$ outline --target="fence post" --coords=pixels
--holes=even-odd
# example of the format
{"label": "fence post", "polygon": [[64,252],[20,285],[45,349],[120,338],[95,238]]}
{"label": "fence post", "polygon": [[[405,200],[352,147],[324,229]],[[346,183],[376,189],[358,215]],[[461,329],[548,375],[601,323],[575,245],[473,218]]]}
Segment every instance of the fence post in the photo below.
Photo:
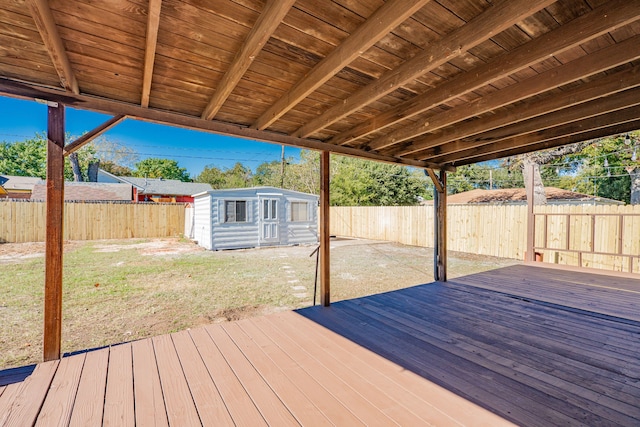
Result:
{"label": "fence post", "polygon": [[535,245],[535,226],[534,203],[534,188],[535,184],[534,173],[534,164],[528,164],[524,166],[529,168],[529,182],[527,188],[527,247],[525,261],[535,261],[535,253],[534,249]]}

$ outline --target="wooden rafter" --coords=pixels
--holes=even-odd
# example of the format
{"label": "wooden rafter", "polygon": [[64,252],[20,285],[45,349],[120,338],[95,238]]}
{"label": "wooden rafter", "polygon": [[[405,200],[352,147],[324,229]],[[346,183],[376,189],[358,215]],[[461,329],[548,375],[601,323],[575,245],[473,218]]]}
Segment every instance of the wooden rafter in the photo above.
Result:
{"label": "wooden rafter", "polygon": [[386,95],[422,75],[434,69],[494,36],[530,15],[553,3],[553,0],[503,0],[496,3],[476,18],[455,30],[440,40],[429,45],[425,50],[396,68],[387,72],[374,82],[357,91],[343,102],[335,105],[319,116],[297,130],[294,135],[302,137],[306,137]]}
{"label": "wooden rafter", "polygon": [[214,94],[202,114],[202,118],[208,120],[213,119],[231,93],[247,70],[269,39],[280,23],[289,11],[295,0],[270,0],[266,4],[261,14],[248,35],[246,40],[235,56],[231,64],[221,80]]}
{"label": "wooden rafter", "polygon": [[607,97],[598,99],[555,112],[550,113],[474,136],[473,138],[452,142],[443,146],[435,147],[420,153],[421,158],[429,159],[436,158],[466,151],[476,146],[484,145],[489,141],[493,145],[505,140],[512,140],[518,136],[530,134],[570,123],[581,121],[607,113],[625,109],[634,106],[640,105],[640,89],[635,88]]}
{"label": "wooden rafter", "polygon": [[103,134],[124,120],[127,117],[124,115],[119,115],[112,118],[90,131],[86,133],[64,147],[64,155],[67,156],[78,150],[90,142],[97,137]]}
{"label": "wooden rafter", "polygon": [[611,95],[632,88],[640,86],[640,66],[636,66],[630,69],[608,75],[602,78],[592,80],[580,86],[563,91],[560,95],[554,93],[540,100],[533,98],[515,106],[511,106],[495,112],[490,116],[443,129],[439,132],[427,136],[418,142],[425,147],[425,151],[416,152],[415,157],[429,156],[430,151],[436,147],[511,124],[516,123],[596,99]]}
{"label": "wooden rafter", "polygon": [[150,93],[154,67],[158,34],[162,1],[163,0],[149,0],[148,14],[146,34],[145,45],[145,51],[143,75],[143,83],[141,99],[141,106],[146,108],[149,104]]}
{"label": "wooden rafter", "polygon": [[335,144],[345,144],[409,118],[475,90],[482,86],[507,76],[522,69],[548,58],[551,53],[556,54],[586,42],[636,19],[640,9],[640,3],[635,3],[624,0],[617,0],[606,4],[580,17],[509,52],[452,79],[424,93],[359,124],[344,132],[333,137],[329,142]]}
{"label": "wooden rafter", "polygon": [[[637,123],[640,116],[640,106],[636,105],[622,110],[615,111],[562,125],[509,138],[496,143],[490,142],[486,144],[473,146],[465,150],[451,154],[437,157],[438,161],[445,163],[458,162],[491,154],[512,152],[518,149],[536,146],[550,140],[557,140],[567,137],[616,125],[633,122]],[[582,141],[586,139],[574,139],[567,143]],[[600,136],[607,136],[611,133],[605,133]]]}
{"label": "wooden rafter", "polygon": [[430,177],[435,187],[437,192],[442,193],[444,192],[444,188],[440,180],[433,169],[429,168],[427,168],[426,170],[425,168],[425,173]]}
{"label": "wooden rafter", "polygon": [[[600,50],[588,56],[584,56],[548,71],[502,89],[450,110],[428,117],[426,127],[421,121],[421,126],[410,126],[400,129],[402,135],[398,132],[393,142],[389,142],[386,138],[374,141],[368,146],[373,149],[381,149],[426,132],[431,132],[493,110],[545,92],[549,90],[596,74],[634,60],[640,58],[640,50],[636,49],[640,41],[640,36],[635,36],[622,42]],[[417,152],[429,147],[429,144],[422,144],[419,139],[408,147],[398,151],[393,155],[405,155]]]}
{"label": "wooden rafter", "polygon": [[[63,103],[69,106],[110,114],[122,115],[141,120],[236,137],[305,148],[322,151],[328,151],[348,156],[359,157],[395,164],[403,164],[416,167],[440,169],[444,166],[431,163],[398,158],[348,147],[336,146],[318,140],[297,138],[278,133],[258,130],[221,122],[206,120],[199,118],[165,111],[146,108],[136,105],[88,96],[80,94],[76,95],[45,87],[0,78],[0,95],[21,97],[27,99],[39,99]],[[450,172],[456,168],[449,168]]]}
{"label": "wooden rafter", "polygon": [[385,3],[368,19],[328,55],[315,66],[304,78],[297,83],[255,121],[253,128],[264,129],[292,108],[309,94],[315,90],[386,35],[393,29],[431,0],[390,0]]}
{"label": "wooden rafter", "polygon": [[67,90],[76,94],[79,94],[79,87],[74,73],[62,40],[60,36],[52,13],[46,0],[27,0],[27,4],[43,41],[47,49],[62,86]]}
{"label": "wooden rafter", "polygon": [[636,119],[602,127],[568,135],[559,136],[525,145],[516,146],[510,149],[506,149],[495,153],[486,153],[464,159],[454,161],[456,166],[460,166],[489,160],[522,154],[530,152],[552,148],[569,144],[626,133],[640,129],[640,119]]}

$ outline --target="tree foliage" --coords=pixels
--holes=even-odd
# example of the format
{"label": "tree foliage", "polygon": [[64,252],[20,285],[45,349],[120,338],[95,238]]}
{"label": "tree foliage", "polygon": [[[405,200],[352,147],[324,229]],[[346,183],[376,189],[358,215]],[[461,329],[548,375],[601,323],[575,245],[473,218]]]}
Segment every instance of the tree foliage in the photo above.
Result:
{"label": "tree foliage", "polygon": [[190,182],[191,180],[187,172],[186,168],[179,167],[178,162],[170,159],[156,158],[147,158],[136,163],[133,175],[137,177],[155,178],[159,178],[179,180],[185,182]]}
{"label": "tree foliage", "polygon": [[[0,142],[0,173],[9,175],[39,177],[45,180],[46,176],[47,152],[47,136],[41,133],[36,133],[35,137],[23,141],[11,142]],[[77,151],[79,164],[83,173],[85,181],[87,178],[86,173],[88,164],[94,160],[95,153],[93,147],[87,146]],[[66,180],[73,180],[73,172],[68,158],[65,158],[65,162],[64,175]],[[65,139],[70,139],[69,134]]]}

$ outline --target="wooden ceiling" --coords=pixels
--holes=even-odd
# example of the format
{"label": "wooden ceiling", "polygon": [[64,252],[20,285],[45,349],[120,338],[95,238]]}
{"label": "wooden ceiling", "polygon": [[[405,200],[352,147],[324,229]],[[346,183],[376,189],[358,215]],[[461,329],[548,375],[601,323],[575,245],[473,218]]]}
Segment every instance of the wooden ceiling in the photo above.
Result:
{"label": "wooden ceiling", "polygon": [[640,0],[197,0],[0,0],[0,95],[59,102],[75,107],[231,135],[417,166],[442,169],[634,130],[640,127]]}

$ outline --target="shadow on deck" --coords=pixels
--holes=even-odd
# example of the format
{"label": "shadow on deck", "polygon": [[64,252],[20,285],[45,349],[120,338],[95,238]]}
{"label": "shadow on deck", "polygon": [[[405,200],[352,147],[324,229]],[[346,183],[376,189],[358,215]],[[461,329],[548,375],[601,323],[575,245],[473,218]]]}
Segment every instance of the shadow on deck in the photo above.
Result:
{"label": "shadow on deck", "polygon": [[218,425],[498,425],[513,422],[522,425],[638,425],[640,414],[640,280],[593,275],[528,266],[515,266],[460,278],[447,283],[435,283],[337,303],[328,308],[315,307],[190,330],[74,355],[58,361],[39,364],[27,380],[0,387],[0,424],[25,425],[37,420],[47,425],[125,424]]}

